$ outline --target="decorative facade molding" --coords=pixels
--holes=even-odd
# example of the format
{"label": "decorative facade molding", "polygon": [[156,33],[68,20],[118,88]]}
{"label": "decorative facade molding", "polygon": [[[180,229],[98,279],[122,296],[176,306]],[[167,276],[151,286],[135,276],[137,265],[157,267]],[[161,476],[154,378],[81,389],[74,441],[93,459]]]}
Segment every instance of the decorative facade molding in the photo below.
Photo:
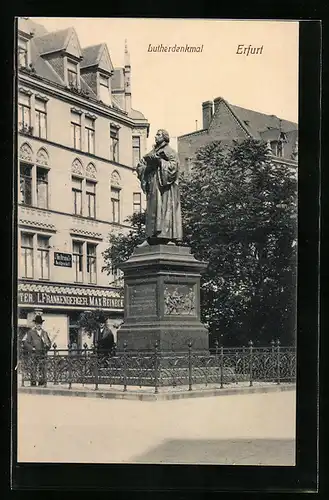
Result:
{"label": "decorative facade molding", "polygon": [[121,178],[118,172],[117,171],[113,171],[111,175],[111,186],[116,187],[121,187]]}
{"label": "decorative facade molding", "polygon": [[48,102],[49,100],[49,98],[47,96],[39,94],[38,92],[36,95],[35,93],[35,96],[36,98],[45,102]]}
{"label": "decorative facade molding", "polygon": [[26,161],[33,162],[33,152],[31,146],[27,143],[25,143],[21,145],[19,152],[19,158]]}
{"label": "decorative facade molding", "polygon": [[112,122],[110,122],[110,127],[118,130],[122,127],[116,123]]}
{"label": "decorative facade molding", "polygon": [[96,179],[96,168],[93,163],[89,163],[86,168],[86,177],[93,178],[91,179]]}
{"label": "decorative facade molding", "polygon": [[27,226],[33,228],[39,228],[49,230],[55,232],[56,232],[56,229],[54,224],[42,222],[40,221],[34,221],[23,219],[19,219],[19,225],[22,226]]}
{"label": "decorative facade molding", "polygon": [[55,294],[66,294],[82,296],[87,296],[115,298],[121,298],[120,291],[112,290],[107,287],[101,288],[96,288],[80,286],[62,286],[46,284],[30,283],[18,283],[18,292],[37,292]]}
{"label": "decorative facade molding", "polygon": [[19,92],[23,93],[29,96],[30,96],[34,93],[31,90],[24,87],[19,87]]}
{"label": "decorative facade molding", "polygon": [[40,148],[36,156],[36,162],[39,164],[47,166],[49,165],[49,157],[48,153],[44,148]]}
{"label": "decorative facade molding", "polygon": [[85,229],[71,228],[70,231],[71,234],[78,235],[83,237],[101,240],[103,240],[103,237],[101,233],[92,232]]}
{"label": "decorative facade molding", "polygon": [[75,107],[71,107],[71,112],[78,113],[76,114],[82,115],[83,113],[84,112],[80,109]]}
{"label": "decorative facade molding", "polygon": [[72,173],[80,176],[84,176],[84,169],[81,161],[77,158],[73,161],[71,168],[71,171]]}
{"label": "decorative facade molding", "polygon": [[93,120],[96,120],[97,118],[97,116],[88,112],[87,113],[86,111],[85,116]]}

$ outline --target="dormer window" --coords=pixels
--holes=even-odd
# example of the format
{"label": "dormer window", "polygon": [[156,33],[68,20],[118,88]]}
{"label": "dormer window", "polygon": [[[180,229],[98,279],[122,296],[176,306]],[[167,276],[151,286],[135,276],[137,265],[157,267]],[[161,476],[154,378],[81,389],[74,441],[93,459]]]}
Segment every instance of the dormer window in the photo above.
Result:
{"label": "dormer window", "polygon": [[277,140],[279,141],[272,141],[271,144],[271,148],[274,155],[278,157],[283,157],[284,153],[284,145],[282,140]]}
{"label": "dormer window", "polygon": [[100,74],[99,77],[99,83],[100,99],[104,104],[109,105],[111,104],[109,86],[109,77]]}
{"label": "dormer window", "polygon": [[78,86],[78,64],[71,61],[67,61],[67,68],[68,82],[69,86],[77,88]]}
{"label": "dormer window", "polygon": [[19,67],[23,67],[27,68],[29,64],[28,53],[28,41],[21,38],[18,41],[18,63]]}

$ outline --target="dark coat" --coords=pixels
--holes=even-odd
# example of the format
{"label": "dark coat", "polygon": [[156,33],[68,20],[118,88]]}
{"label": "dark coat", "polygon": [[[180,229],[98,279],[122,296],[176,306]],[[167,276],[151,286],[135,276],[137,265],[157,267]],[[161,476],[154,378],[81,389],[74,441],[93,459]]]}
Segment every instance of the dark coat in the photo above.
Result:
{"label": "dark coat", "polygon": [[26,336],[23,341],[24,347],[28,352],[32,352],[34,350],[37,352],[45,351],[49,350],[51,346],[51,342],[47,332],[43,328],[38,333],[35,326],[28,331]]}
{"label": "dark coat", "polygon": [[[143,157],[137,166],[137,173],[143,191],[146,195],[147,202],[146,215],[146,233],[148,238],[156,237],[162,239],[182,241],[182,229],[181,212],[180,193],[178,184],[179,170],[179,163],[177,153],[165,142],[156,146],[151,152]],[[155,154],[157,155],[157,161],[151,156]]]}
{"label": "dark coat", "polygon": [[101,333],[100,328],[97,332],[97,337],[96,335],[97,343],[97,349],[100,350],[110,351],[113,349],[114,343],[114,336],[111,330],[110,330],[106,325]]}

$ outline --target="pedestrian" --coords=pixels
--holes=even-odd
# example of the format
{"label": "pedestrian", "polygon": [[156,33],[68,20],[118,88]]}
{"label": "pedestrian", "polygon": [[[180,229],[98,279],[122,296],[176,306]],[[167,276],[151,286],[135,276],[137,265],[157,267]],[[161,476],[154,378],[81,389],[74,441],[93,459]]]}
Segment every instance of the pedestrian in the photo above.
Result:
{"label": "pedestrian", "polygon": [[40,315],[36,315],[34,319],[34,327],[28,331],[24,339],[24,348],[27,355],[31,362],[31,386],[36,386],[37,380],[38,377],[38,385],[42,386],[46,385],[45,362],[45,357],[51,346],[51,342],[48,333],[41,327],[44,321]]}
{"label": "pedestrian", "polygon": [[99,355],[103,355],[107,357],[112,354],[112,352],[114,345],[114,336],[112,332],[106,324],[106,319],[104,315],[99,316],[99,327],[96,333],[96,341],[97,351]]}

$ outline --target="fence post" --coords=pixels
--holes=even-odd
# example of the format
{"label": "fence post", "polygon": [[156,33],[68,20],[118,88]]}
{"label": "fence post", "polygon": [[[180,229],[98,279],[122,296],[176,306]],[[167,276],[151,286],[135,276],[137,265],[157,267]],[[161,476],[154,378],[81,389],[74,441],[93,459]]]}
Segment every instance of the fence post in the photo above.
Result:
{"label": "fence post", "polygon": [[123,372],[124,378],[124,386],[123,391],[126,392],[127,390],[127,351],[127,343],[128,342],[124,341],[123,348],[123,368],[124,374]]}
{"label": "fence post", "polygon": [[156,339],[155,344],[155,353],[154,351],[155,359],[155,392],[157,395],[158,391],[158,384],[159,382],[158,378],[159,374],[158,372],[159,368],[158,363],[158,342]]}
{"label": "fence post", "polygon": [[281,366],[280,361],[280,341],[279,338],[276,342],[277,348],[277,384],[280,385],[280,370]]}
{"label": "fence post", "polygon": [[95,386],[95,390],[98,390],[99,377],[98,368],[98,358],[97,345],[96,345],[93,350],[93,354],[92,354],[94,362],[94,370]]}
{"label": "fence post", "polygon": [[220,364],[221,368],[220,379],[220,388],[222,388],[224,387],[223,383],[224,377],[223,377],[224,359],[224,349],[222,345],[220,351]]}
{"label": "fence post", "polygon": [[276,361],[275,342],[272,338],[271,343],[271,353],[273,370],[273,380],[271,381],[275,382],[276,377],[275,373]]}
{"label": "fence post", "polygon": [[41,365],[42,375],[41,373],[42,378],[41,378],[44,383],[44,387],[48,386],[47,385],[47,375],[48,377],[47,362],[48,357],[47,350],[45,349],[43,349],[42,356],[42,361]]}
{"label": "fence post", "polygon": [[57,374],[57,345],[55,342],[53,345],[53,355],[54,373],[54,385],[58,385]]}
{"label": "fence post", "polygon": [[192,366],[191,353],[192,343],[190,340],[188,343],[188,378],[189,386],[188,390],[191,391],[192,391]]}
{"label": "fence post", "polygon": [[69,389],[71,389],[72,385],[72,360],[71,349],[72,347],[70,343],[68,345],[68,358],[69,368],[68,366],[69,372]]}
{"label": "fence post", "polygon": [[84,387],[86,379],[86,375],[87,357],[87,350],[88,346],[86,342],[83,345],[83,350],[84,348],[83,355],[83,376],[82,383]]}
{"label": "fence post", "polygon": [[253,343],[251,339],[248,344],[249,344],[249,362],[250,380],[249,385],[250,387],[253,386]]}

